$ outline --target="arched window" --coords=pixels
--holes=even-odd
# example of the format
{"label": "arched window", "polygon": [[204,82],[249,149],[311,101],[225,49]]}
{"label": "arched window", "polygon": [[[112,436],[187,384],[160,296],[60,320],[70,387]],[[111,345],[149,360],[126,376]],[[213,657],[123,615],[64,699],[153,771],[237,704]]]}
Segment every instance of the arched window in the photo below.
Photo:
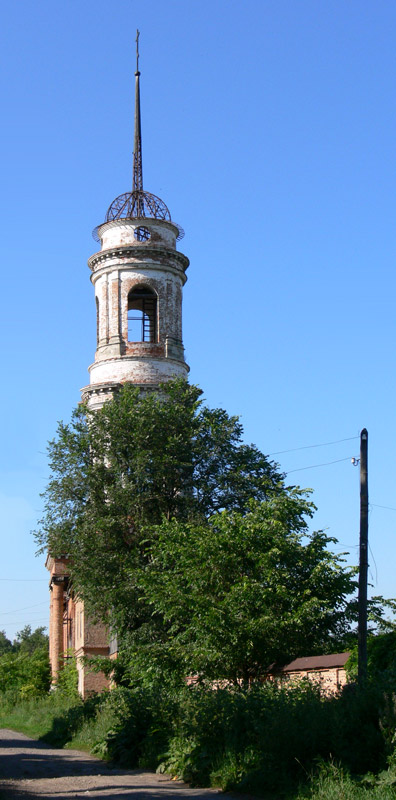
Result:
{"label": "arched window", "polygon": [[99,300],[97,296],[96,297],[96,321],[97,341],[97,346],[99,343]]}
{"label": "arched window", "polygon": [[133,342],[156,342],[157,334],[156,326],[157,308],[157,296],[149,287],[143,286],[138,286],[130,291],[128,297],[128,341]]}

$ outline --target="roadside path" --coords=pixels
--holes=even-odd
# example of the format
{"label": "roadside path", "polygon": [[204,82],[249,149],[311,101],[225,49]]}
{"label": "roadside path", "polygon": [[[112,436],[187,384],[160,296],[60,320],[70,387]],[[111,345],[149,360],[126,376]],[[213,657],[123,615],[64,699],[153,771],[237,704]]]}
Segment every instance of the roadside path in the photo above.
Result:
{"label": "roadside path", "polygon": [[213,800],[218,791],[211,789],[194,789],[180,781],[174,781],[165,775],[159,775],[143,770],[125,770],[112,766],[86,753],[74,750],[55,749],[43,743],[8,729],[0,729],[0,794],[12,800],[71,800],[78,798],[85,800],[124,800],[128,797],[135,800]]}

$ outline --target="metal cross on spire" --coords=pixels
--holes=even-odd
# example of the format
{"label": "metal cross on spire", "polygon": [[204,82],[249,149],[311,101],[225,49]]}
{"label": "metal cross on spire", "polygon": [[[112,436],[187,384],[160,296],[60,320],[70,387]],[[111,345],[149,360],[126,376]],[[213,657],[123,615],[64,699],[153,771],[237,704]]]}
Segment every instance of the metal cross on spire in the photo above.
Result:
{"label": "metal cross on spire", "polygon": [[[141,135],[140,93],[139,49],[139,37],[140,33],[137,29],[136,42],[136,61],[135,84],[135,116],[134,139],[133,166],[133,179],[132,192],[143,192],[142,150]],[[137,216],[144,216],[140,212],[139,207],[137,210]],[[138,206],[140,205],[139,198],[137,194]]]}

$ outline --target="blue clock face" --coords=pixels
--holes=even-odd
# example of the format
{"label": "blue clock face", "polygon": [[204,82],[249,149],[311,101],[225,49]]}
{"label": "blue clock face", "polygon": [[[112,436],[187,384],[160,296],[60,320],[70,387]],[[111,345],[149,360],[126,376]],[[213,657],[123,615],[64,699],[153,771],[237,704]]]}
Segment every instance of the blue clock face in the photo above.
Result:
{"label": "blue clock face", "polygon": [[140,226],[134,229],[134,236],[137,241],[141,242],[149,240],[151,236],[149,229],[143,226]]}

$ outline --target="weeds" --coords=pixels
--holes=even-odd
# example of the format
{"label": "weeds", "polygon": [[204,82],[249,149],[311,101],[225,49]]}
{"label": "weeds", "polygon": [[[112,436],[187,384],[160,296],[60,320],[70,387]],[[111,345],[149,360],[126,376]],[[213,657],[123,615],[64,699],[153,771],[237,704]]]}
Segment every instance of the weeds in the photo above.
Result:
{"label": "weeds", "polygon": [[81,748],[126,767],[143,767],[171,773],[197,786],[212,786],[264,796],[317,800],[396,800],[396,757],[394,751],[394,732],[396,728],[396,707],[388,686],[369,687],[363,692],[349,690],[339,697],[325,698],[309,683],[283,687],[268,683],[245,690],[217,689],[183,686],[176,690],[163,685],[137,689],[119,688],[86,701],[57,692],[44,698],[16,702],[16,698],[3,696],[0,708],[0,725],[17,729],[55,745]]}
{"label": "weeds", "polygon": [[350,774],[340,766],[331,761],[326,763],[318,762],[316,773],[312,777],[308,785],[303,791],[299,792],[295,800],[396,800],[396,790],[394,786],[386,782],[380,782],[370,785],[364,780],[360,781],[352,778]]}

